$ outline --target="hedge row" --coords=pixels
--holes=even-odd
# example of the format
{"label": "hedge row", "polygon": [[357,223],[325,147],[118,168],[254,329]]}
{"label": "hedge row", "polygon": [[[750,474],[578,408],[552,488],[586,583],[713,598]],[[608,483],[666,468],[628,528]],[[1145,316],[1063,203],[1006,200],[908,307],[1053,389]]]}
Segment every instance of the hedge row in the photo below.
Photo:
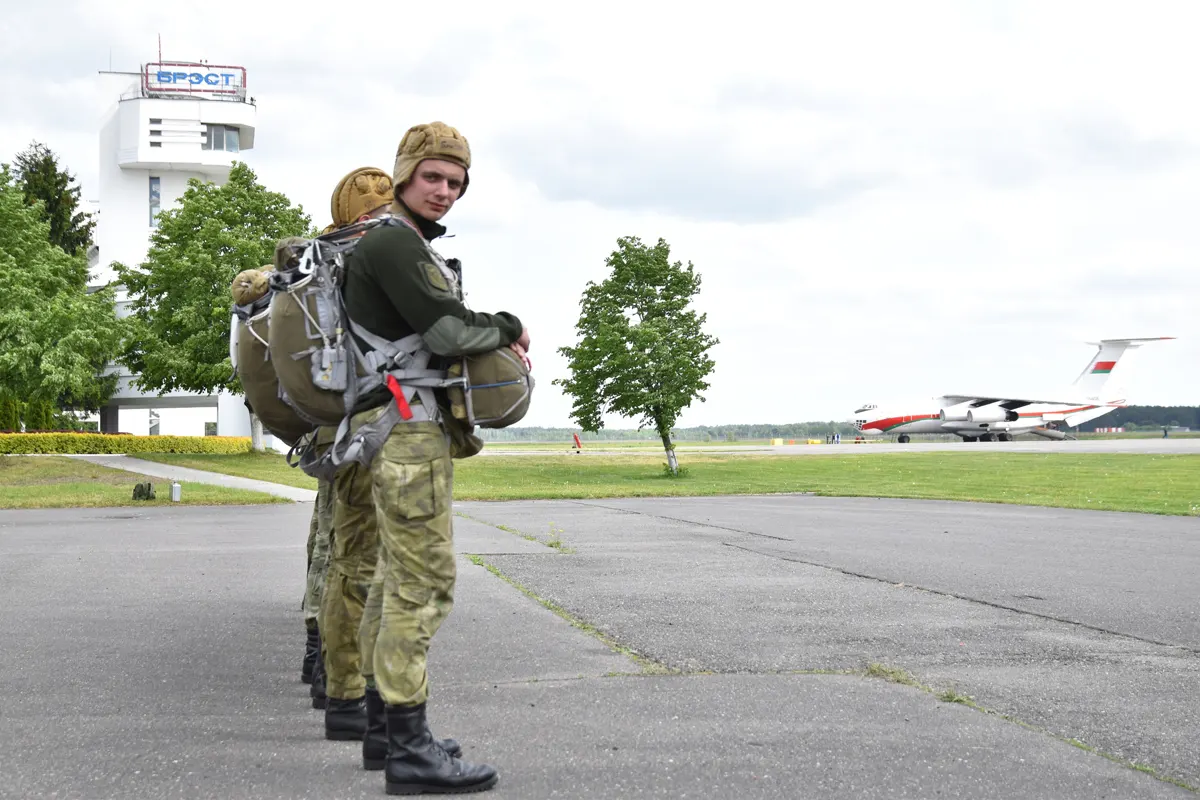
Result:
{"label": "hedge row", "polygon": [[145,453],[223,454],[251,452],[251,439],[247,437],[191,436],[135,436],[130,434],[62,433],[24,433],[0,434],[0,454],[122,454]]}

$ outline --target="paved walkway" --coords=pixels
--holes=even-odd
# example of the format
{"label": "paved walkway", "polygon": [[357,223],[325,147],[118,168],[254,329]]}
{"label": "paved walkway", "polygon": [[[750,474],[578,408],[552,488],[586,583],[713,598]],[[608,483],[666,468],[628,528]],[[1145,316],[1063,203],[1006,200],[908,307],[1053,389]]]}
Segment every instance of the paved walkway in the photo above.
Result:
{"label": "paved walkway", "polygon": [[316,491],[287,486],[270,482],[227,475],[139,459],[123,455],[86,455],[75,457],[100,465],[165,479],[191,482],[258,491],[290,499],[299,502],[315,502]]}
{"label": "paved walkway", "polygon": [[[431,648],[431,721],[436,731],[462,740],[468,758],[496,764],[501,782],[486,798],[1014,798],[1195,798],[1194,793],[1129,767],[1130,761],[1192,785],[1200,785],[1200,617],[1200,519],[1005,506],[789,496],[785,497],[457,504],[458,585],[455,608]],[[0,676],[0,798],[382,798],[382,776],[360,770],[358,743],[327,742],[298,675],[304,640],[302,614],[307,506],[0,511]],[[931,691],[856,674],[872,662],[906,672]],[[1006,715],[984,713],[952,700],[961,698]],[[1125,763],[1072,746],[1072,738]]]}

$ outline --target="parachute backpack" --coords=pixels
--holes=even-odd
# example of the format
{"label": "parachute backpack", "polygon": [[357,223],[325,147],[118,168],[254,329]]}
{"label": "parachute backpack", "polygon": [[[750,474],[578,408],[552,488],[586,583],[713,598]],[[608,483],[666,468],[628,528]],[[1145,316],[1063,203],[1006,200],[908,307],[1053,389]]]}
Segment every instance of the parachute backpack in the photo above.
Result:
{"label": "parachute backpack", "polygon": [[[397,423],[413,421],[443,421],[437,390],[456,392],[460,400],[455,417],[473,425],[509,426],[520,419],[527,409],[532,380],[520,362],[498,371],[458,364],[454,372],[429,368],[434,355],[417,333],[392,342],[371,333],[346,315],[342,294],[346,259],[364,234],[376,227],[405,225],[421,235],[412,223],[400,216],[386,216],[357,223],[306,242],[297,267],[271,275],[269,349],[282,390],[298,416],[318,426],[338,426],[332,446],[320,452],[311,440],[304,447],[297,465],[310,476],[330,480],[339,468],[350,461],[368,465]],[[379,416],[351,433],[349,421],[359,397],[385,385],[394,397]],[[440,269],[450,270],[438,253],[425,246]],[[482,381],[472,377],[472,371],[479,377],[500,376],[499,380]],[[500,408],[488,398],[497,398],[508,406]],[[514,389],[525,396],[514,402]],[[358,338],[370,348],[363,352]]]}
{"label": "parachute backpack", "polygon": [[231,337],[231,351],[235,372],[240,378],[246,398],[253,412],[268,432],[290,447],[316,427],[301,418],[287,402],[282,392],[270,357],[268,339],[270,295],[269,278],[272,267],[265,266],[259,270],[246,270],[236,276],[231,287],[234,300]]}
{"label": "parachute backpack", "polygon": [[480,354],[462,357],[448,369],[449,376],[464,378],[464,384],[448,387],[447,392],[451,414],[471,427],[496,428],[507,427],[521,420],[528,410],[535,381],[530,374],[528,362],[509,348],[503,348]]}

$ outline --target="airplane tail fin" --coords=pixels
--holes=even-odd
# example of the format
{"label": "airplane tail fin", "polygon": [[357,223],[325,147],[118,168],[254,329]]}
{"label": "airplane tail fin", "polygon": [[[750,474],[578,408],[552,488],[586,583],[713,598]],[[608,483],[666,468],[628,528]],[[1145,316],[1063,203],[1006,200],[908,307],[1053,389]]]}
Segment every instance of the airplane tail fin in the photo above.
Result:
{"label": "airplane tail fin", "polygon": [[1149,342],[1172,339],[1175,337],[1150,337],[1146,338],[1111,339],[1088,343],[1098,347],[1098,351],[1074,382],[1071,387],[1085,398],[1101,401],[1111,399],[1104,395],[1104,390],[1122,357],[1128,350],[1135,349]]}

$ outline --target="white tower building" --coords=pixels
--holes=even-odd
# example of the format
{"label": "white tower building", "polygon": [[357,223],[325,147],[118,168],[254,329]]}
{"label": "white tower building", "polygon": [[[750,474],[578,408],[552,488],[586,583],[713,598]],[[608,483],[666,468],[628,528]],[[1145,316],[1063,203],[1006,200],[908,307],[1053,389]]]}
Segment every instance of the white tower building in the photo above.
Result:
{"label": "white tower building", "polygon": [[[131,267],[144,261],[158,212],[177,206],[190,177],[220,185],[226,181],[233,162],[255,146],[256,106],[246,91],[246,69],[189,62],[157,62],[144,65],[140,73],[106,73],[120,77],[124,90],[101,124],[99,146],[99,213],[95,237],[98,252],[90,283],[100,286],[117,280],[110,263],[118,261]],[[241,397],[222,392],[211,394],[174,392],[161,396],[140,392],[131,385],[131,376],[123,365],[109,367],[120,375],[117,392],[101,413],[100,430],[140,434],[205,435],[205,423],[215,422],[218,435],[250,435],[250,419]],[[127,295],[121,286],[117,294],[118,313],[124,316],[128,307]]]}

